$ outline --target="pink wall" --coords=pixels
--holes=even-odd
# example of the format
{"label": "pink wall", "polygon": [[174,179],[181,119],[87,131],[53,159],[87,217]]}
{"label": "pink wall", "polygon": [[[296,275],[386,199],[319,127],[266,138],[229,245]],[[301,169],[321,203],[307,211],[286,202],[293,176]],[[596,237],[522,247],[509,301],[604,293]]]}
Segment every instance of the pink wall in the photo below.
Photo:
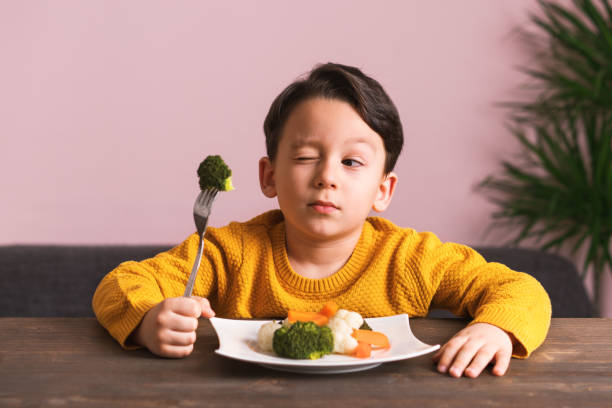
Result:
{"label": "pink wall", "polygon": [[502,114],[491,105],[507,97],[521,79],[513,68],[521,59],[520,51],[510,32],[524,17],[534,0],[491,2],[487,0],[414,2],[388,1],[373,8],[370,1],[317,1],[306,3],[279,1],[186,2],[136,1],[2,2],[0,33],[4,62],[0,66],[1,157],[0,175],[3,203],[0,215],[0,243],[175,243],[192,231],[191,205],[198,190],[195,167],[206,154],[221,153],[234,170],[236,191],[218,196],[210,224],[220,226],[232,220],[245,220],[277,204],[260,194],[257,178],[257,161],[264,153],[262,121],[272,100],[288,83],[318,62],[336,61],[358,66],[382,82],[397,105],[405,127],[406,147],[397,167],[400,179],[398,192],[386,216],[398,224],[436,232],[443,239],[480,245],[492,209],[485,198],[472,192],[473,185],[495,169],[500,157],[515,147],[502,125]]}

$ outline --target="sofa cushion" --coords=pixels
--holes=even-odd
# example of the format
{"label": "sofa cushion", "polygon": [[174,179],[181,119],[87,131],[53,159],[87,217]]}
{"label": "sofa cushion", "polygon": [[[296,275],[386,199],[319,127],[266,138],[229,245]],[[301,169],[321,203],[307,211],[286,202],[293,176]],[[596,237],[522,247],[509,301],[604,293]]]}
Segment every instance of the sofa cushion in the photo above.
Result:
{"label": "sofa cushion", "polygon": [[[0,247],[0,316],[73,317],[93,316],[91,300],[98,284],[104,276],[122,262],[129,260],[143,260],[170,248],[170,245],[152,246],[91,246],[18,245]],[[586,293],[574,266],[571,262],[559,256],[531,249],[482,247],[477,249],[489,262],[501,262],[516,270],[529,273],[541,282],[551,297],[554,317],[590,317],[592,314]],[[440,317],[453,316],[446,312],[435,311],[430,315]]]}
{"label": "sofa cushion", "polygon": [[1,246],[0,249],[0,311],[0,316],[67,317],[78,317],[93,316],[91,305],[93,294],[98,284],[104,276],[122,262],[128,260],[141,260],[151,257],[160,252],[166,250],[171,246],[59,246],[45,245],[37,246]]}
{"label": "sofa cushion", "polygon": [[499,247],[476,248],[485,259],[490,262],[500,262],[514,270],[528,273],[538,280],[550,295],[553,311],[553,317],[593,317],[592,307],[581,279],[574,264],[564,257],[534,249]]}

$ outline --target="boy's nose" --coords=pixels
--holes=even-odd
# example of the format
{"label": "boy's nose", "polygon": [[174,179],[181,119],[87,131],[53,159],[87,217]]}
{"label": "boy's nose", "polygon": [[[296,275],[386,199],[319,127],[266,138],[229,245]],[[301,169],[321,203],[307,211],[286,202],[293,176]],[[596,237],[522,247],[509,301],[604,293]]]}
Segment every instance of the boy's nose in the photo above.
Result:
{"label": "boy's nose", "polygon": [[334,172],[333,166],[328,163],[321,163],[320,168],[316,176],[315,185],[319,188],[337,188],[337,183],[336,176]]}

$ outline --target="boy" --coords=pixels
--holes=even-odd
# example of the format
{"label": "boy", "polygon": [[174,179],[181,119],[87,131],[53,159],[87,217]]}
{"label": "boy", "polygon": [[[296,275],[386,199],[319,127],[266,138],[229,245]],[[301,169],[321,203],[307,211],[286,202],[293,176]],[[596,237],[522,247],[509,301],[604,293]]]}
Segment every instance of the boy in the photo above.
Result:
{"label": "boy", "polygon": [[147,261],[122,263],[102,280],[94,295],[93,306],[98,320],[126,348],[142,346],[163,357],[184,357],[192,352],[199,317],[225,316],[230,318],[285,317],[287,310],[318,310],[328,299],[368,317],[407,313],[412,316],[425,316],[430,307],[446,308],[461,316],[468,314],[475,319],[432,356],[440,372],[477,377],[490,362],[494,362],[493,375],[504,375],[512,355],[524,358],[545,339],[552,310],[546,292],[534,278],[496,263],[488,263],[471,248],[451,243],[442,244],[433,234],[400,228],[381,218],[368,218],[369,210],[384,211],[391,201],[399,177],[392,171],[403,144],[402,126],[396,108],[379,83],[353,67],[327,63],[315,68],[308,77],[292,83],[275,99],[264,122],[267,156],[259,160],[260,189],[269,198],[277,197],[280,209],[267,212],[249,221],[207,230],[204,256],[192,298],[181,297],[199,243],[195,233],[178,246]]}

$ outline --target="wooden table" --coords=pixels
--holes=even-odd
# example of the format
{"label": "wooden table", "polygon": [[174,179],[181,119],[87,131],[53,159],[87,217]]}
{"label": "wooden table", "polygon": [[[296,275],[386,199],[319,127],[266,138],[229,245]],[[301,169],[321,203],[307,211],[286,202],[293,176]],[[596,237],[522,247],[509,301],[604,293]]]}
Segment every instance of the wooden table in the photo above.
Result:
{"label": "wooden table", "polygon": [[[508,373],[503,377],[494,377],[489,370],[476,379],[463,378],[457,379],[437,373],[429,355],[402,361],[384,364],[371,370],[341,375],[306,375],[280,372],[222,357],[213,352],[219,344],[208,320],[201,320],[194,354],[182,360],[161,359],[144,350],[126,352],[91,318],[0,318],[0,407],[44,406],[139,407],[270,407],[274,406],[335,408],[340,407],[486,407],[490,406],[529,407],[612,407],[612,319],[554,319],[546,342],[527,360],[513,359]],[[466,323],[458,319],[411,319],[411,326],[415,335],[424,342],[441,345]]]}

